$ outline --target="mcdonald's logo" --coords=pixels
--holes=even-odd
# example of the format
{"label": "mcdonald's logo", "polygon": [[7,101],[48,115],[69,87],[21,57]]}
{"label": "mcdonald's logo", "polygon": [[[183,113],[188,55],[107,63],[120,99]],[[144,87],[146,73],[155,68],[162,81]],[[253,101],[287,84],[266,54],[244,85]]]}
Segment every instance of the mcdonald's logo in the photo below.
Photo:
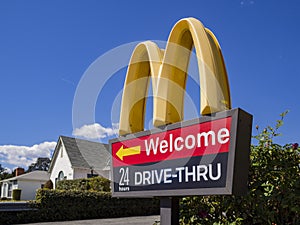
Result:
{"label": "mcdonald's logo", "polygon": [[124,85],[121,108],[119,134],[124,135],[137,132],[144,130],[144,120],[146,108],[146,102],[150,77],[152,82],[153,102],[153,122],[156,127],[173,123],[178,122],[183,120],[184,98],[188,67],[192,49],[195,48],[198,64],[200,80],[200,89],[201,99],[200,114],[205,115],[225,110],[231,109],[231,103],[228,79],[223,57],[219,44],[215,36],[209,29],[205,28],[201,22],[194,18],[186,18],[177,22],[171,30],[165,50],[158,47],[154,42],[150,41],[142,42],[136,46],[132,54],[128,68]]}

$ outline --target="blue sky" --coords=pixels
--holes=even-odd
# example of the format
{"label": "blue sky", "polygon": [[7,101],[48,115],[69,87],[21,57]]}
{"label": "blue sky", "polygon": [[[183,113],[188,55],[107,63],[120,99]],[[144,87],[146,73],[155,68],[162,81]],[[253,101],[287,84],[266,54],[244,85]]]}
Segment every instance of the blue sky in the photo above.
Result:
{"label": "blue sky", "polygon": [[[18,166],[26,167],[39,156],[50,156],[59,135],[71,136],[75,134],[92,138],[105,142],[112,137],[116,127],[117,116],[111,114],[118,111],[118,102],[125,77],[126,67],[109,76],[96,99],[95,108],[85,110],[94,110],[95,114],[94,118],[74,123],[74,98],[80,82],[101,56],[125,45],[131,48],[136,41],[155,40],[166,41],[171,28],[180,19],[186,17],[194,17],[198,19],[216,35],[220,43],[225,60],[231,89],[233,108],[240,107],[254,115],[254,127],[257,123],[261,127],[274,124],[279,117],[280,113],[288,109],[290,113],[286,116],[285,124],[281,130],[283,136],[276,139],[281,144],[299,142],[300,109],[299,96],[300,69],[299,65],[300,39],[300,1],[267,0],[261,1],[256,0],[164,1],[106,1],[88,0],[44,1],[32,0],[24,1],[6,0],[0,2],[0,102],[1,106],[0,115],[0,164],[12,169]],[[199,94],[193,82],[189,82],[187,91],[196,105],[199,106]],[[129,59],[130,54],[125,51],[124,60]],[[147,113],[147,124],[151,115]],[[91,128],[96,131],[94,137]],[[100,67],[99,76],[103,72]],[[82,129],[74,132],[77,127]]]}

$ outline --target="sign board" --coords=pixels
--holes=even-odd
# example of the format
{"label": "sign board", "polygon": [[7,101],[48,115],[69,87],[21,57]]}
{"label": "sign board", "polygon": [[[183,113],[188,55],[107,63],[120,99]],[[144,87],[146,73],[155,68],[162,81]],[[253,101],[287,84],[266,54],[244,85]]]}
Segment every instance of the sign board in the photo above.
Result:
{"label": "sign board", "polygon": [[157,128],[149,131],[144,131],[110,140],[110,148],[112,155],[112,159],[111,168],[113,181],[112,186],[113,197],[177,196],[221,194],[244,194],[247,190],[248,171],[252,120],[252,116],[241,109],[234,109],[202,117],[201,118],[168,125],[160,129]]}

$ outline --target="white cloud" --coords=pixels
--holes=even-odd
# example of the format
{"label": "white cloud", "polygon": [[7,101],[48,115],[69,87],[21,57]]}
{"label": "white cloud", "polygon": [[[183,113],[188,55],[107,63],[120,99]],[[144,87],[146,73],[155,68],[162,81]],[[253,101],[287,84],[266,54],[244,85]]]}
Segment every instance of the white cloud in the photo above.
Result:
{"label": "white cloud", "polygon": [[118,131],[119,124],[113,123],[111,128],[106,128],[97,123],[95,123],[93,124],[85,125],[79,128],[77,128],[73,131],[73,135],[77,137],[83,137],[89,139],[100,139],[115,135],[116,133],[117,135]]}
{"label": "white cloud", "polygon": [[50,158],[53,151],[56,145],[56,142],[43,142],[43,143],[32,145],[34,146],[24,146],[8,145],[4,145],[0,146],[0,163],[10,164],[17,167],[22,167],[27,168],[31,163],[35,162],[38,157],[48,157]]}

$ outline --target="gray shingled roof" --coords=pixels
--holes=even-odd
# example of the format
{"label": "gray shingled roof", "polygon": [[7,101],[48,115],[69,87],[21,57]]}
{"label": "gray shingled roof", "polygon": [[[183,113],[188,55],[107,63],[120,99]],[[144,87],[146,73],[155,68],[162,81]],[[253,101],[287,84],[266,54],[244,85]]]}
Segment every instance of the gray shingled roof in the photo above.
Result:
{"label": "gray shingled roof", "polygon": [[107,165],[109,160],[110,160],[109,148],[108,144],[104,144],[102,143],[89,141],[81,139],[73,138],[64,136],[60,136],[61,139],[71,162],[72,167],[87,168],[91,168],[95,170],[100,169],[100,170],[104,169]]}
{"label": "gray shingled roof", "polygon": [[26,180],[31,181],[35,180],[40,181],[45,181],[49,180],[49,175],[47,171],[41,171],[35,170],[37,171],[34,171],[17,176],[8,179],[2,180],[1,179],[0,183],[3,182],[15,180]]}

